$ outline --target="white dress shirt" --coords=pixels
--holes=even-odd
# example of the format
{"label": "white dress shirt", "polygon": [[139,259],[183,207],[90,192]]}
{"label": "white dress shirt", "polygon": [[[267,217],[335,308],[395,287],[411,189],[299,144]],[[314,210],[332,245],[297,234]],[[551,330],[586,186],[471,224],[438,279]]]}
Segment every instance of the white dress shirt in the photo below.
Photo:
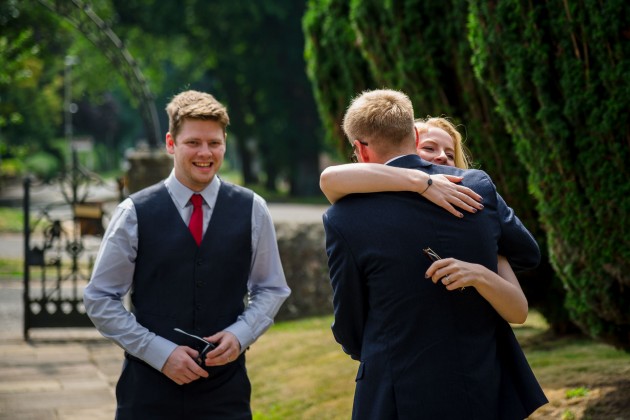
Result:
{"label": "white dress shirt", "polygon": [[[129,353],[145,361],[157,370],[161,369],[177,344],[155,334],[138,323],[134,315],[123,306],[123,299],[132,286],[138,247],[137,214],[132,200],[128,198],[117,206],[106,231],[96,259],[91,279],[84,292],[86,311],[101,334],[115,342]],[[273,323],[273,318],[290,293],[281,264],[274,226],[264,199],[254,193],[252,216],[252,257],[248,282],[248,304],[235,323],[224,329],[236,335],[243,351],[264,333]],[[172,171],[164,183],[186,226],[191,216],[193,207],[189,200],[193,192],[178,181]],[[200,193],[204,199],[203,210],[203,233],[205,234],[216,202],[221,182],[216,175],[212,182]]]}

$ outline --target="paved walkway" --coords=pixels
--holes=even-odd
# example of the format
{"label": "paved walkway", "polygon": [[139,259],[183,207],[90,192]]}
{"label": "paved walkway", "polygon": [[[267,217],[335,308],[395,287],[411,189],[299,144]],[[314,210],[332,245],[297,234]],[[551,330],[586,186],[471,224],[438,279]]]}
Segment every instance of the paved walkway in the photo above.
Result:
{"label": "paved walkway", "polygon": [[2,312],[0,318],[0,419],[30,419],[37,420],[60,419],[69,420],[96,419],[113,419],[115,407],[114,389],[122,362],[122,350],[100,336],[95,329],[43,329],[30,331],[31,341],[25,342],[22,337],[22,287],[21,282],[0,279],[0,298],[2,302]]}
{"label": "paved walkway", "polygon": [[[103,338],[95,329],[34,329],[29,332],[31,340],[26,343],[22,337],[22,295],[23,287],[21,281],[0,279],[0,419],[41,420],[97,420],[114,418],[115,404],[114,390],[123,359],[121,349]],[[274,221],[319,222],[326,206],[310,206],[269,204]],[[0,235],[0,258],[19,259],[23,258],[23,245],[22,234]]]}
{"label": "paved walkway", "polygon": [[59,419],[70,420],[95,419],[113,419],[115,410],[114,388],[122,361],[122,351],[98,335],[94,329],[89,331],[55,331],[46,338],[40,334],[29,343],[25,343],[21,337],[2,337],[0,347],[0,419],[29,419],[38,420]]}

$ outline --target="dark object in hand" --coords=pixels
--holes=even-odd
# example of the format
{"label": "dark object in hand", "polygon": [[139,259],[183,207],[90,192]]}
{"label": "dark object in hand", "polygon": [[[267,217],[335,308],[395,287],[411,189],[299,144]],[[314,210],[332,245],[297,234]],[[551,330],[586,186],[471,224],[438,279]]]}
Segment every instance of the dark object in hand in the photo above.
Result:
{"label": "dark object in hand", "polygon": [[195,361],[199,366],[203,367],[204,363],[207,353],[216,348],[215,344],[211,343],[204,339],[200,337],[186,332],[178,328],[174,328],[175,331],[185,335],[195,340],[188,340],[192,343],[191,347],[198,351],[199,355]]}
{"label": "dark object in hand", "polygon": [[441,257],[430,248],[428,247],[424,249],[423,248],[423,252],[427,257],[430,261],[434,262],[441,259]]}

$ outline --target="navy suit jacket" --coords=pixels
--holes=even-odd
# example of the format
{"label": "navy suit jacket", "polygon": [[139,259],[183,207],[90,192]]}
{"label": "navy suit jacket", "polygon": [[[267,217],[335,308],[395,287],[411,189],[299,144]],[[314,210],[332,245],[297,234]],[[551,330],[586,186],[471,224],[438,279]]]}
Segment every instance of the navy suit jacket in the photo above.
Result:
{"label": "navy suit jacket", "polygon": [[[443,258],[450,257],[483,265],[496,272],[498,254],[505,255],[516,270],[535,268],[541,259],[536,241],[499,195],[489,176],[483,172],[430,164],[414,154],[395,159],[390,165],[418,169],[431,174],[464,175],[463,185],[472,189],[483,197],[484,210],[459,219],[414,192],[393,192],[349,195],[330,207],[323,217],[333,297],[335,320],[332,328],[335,338],[351,357],[361,361],[357,377],[353,417],[360,419],[434,418],[457,419],[522,419],[546,401],[521,352],[520,368],[525,366],[530,376],[515,379],[504,367],[506,355],[513,357],[520,349],[507,324],[474,288],[451,292],[423,276],[431,263],[422,253],[423,248],[430,247]],[[518,396],[521,389],[528,390],[531,384],[535,396]],[[502,400],[510,401],[507,408]]]}

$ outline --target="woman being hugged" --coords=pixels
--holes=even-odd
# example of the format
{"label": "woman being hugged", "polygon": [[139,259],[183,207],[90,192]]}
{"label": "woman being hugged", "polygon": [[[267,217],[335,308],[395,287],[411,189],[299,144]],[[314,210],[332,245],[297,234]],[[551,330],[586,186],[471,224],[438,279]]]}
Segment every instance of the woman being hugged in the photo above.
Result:
{"label": "woman being hugged", "polygon": [[[473,213],[483,209],[482,198],[471,189],[457,184],[464,178],[450,175],[429,175],[419,170],[395,167],[373,163],[353,163],[328,167],[322,173],[320,179],[320,187],[329,201],[333,203],[349,194],[391,191],[413,191],[460,218],[464,216],[456,207],[468,212]],[[513,271],[506,258],[498,255],[498,274],[479,264],[474,264],[451,258],[440,259],[432,264],[424,276],[436,283],[441,281],[448,290],[459,290],[466,287],[474,287],[490,303],[500,316],[510,323],[521,324],[525,322],[528,312],[527,300]],[[471,165],[471,160],[464,146],[461,134],[449,119],[441,117],[435,117],[424,119],[417,119],[415,123],[417,132],[416,151],[421,158],[431,163],[468,169]],[[357,157],[354,150],[353,155],[355,162]]]}

